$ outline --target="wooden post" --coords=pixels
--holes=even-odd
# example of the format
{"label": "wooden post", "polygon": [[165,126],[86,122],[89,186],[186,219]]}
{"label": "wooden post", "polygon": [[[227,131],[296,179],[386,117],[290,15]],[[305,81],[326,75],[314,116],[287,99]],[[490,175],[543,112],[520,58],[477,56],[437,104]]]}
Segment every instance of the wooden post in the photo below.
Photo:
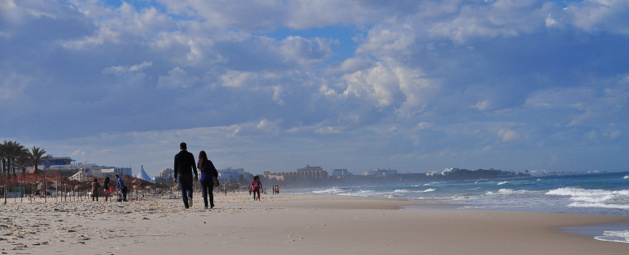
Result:
{"label": "wooden post", "polygon": [[4,203],[6,206],[7,202],[7,189],[6,185],[8,184],[6,184],[7,180],[6,182],[7,178],[5,174],[4,176],[3,187],[4,193],[3,191],[4,195]]}
{"label": "wooden post", "polygon": [[13,179],[13,183],[14,197],[14,202],[17,202],[17,196],[16,187],[17,183],[17,179],[16,175]]}
{"label": "wooden post", "polygon": [[43,175],[44,192],[43,190],[44,196],[44,202],[47,203],[47,183],[45,175],[45,172]]}
{"label": "wooden post", "polygon": [[[20,200],[21,204],[23,202],[23,198],[24,194],[22,193],[20,193]],[[22,185],[24,185],[24,175],[26,174],[22,174]],[[24,191],[26,190],[24,187]]]}

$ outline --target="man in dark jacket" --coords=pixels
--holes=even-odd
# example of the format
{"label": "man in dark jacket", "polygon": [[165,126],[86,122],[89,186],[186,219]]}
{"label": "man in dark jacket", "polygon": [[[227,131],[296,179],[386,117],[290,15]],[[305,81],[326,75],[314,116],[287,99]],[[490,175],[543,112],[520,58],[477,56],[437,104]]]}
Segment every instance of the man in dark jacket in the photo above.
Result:
{"label": "man in dark jacket", "polygon": [[195,160],[193,154],[187,151],[187,146],[185,142],[180,143],[180,152],[175,156],[174,161],[174,181],[179,182],[182,192],[182,198],[186,209],[192,206],[193,184],[193,178],[192,173],[194,170],[194,180],[198,180],[198,174]]}

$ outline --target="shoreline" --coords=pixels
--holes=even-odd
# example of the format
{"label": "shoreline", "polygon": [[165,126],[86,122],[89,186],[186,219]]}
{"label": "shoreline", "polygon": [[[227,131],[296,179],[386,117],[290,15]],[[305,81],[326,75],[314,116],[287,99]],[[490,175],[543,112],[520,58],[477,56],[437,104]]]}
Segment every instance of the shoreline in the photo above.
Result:
{"label": "shoreline", "polygon": [[629,244],[602,241],[576,234],[562,232],[559,228],[622,223],[629,223],[629,217],[623,216],[567,214],[531,212],[452,210],[404,210],[403,206],[439,206],[435,203],[327,195],[298,195],[284,194],[263,196],[261,202],[253,202],[248,193],[215,194],[216,208],[205,211],[200,194],[195,193],[194,206],[186,211],[180,199],[166,199],[146,198],[140,201],[103,203],[84,200],[61,203],[11,203],[0,205],[0,250],[7,254],[27,253],[32,254],[159,254],[175,252],[212,252],[241,254],[254,251],[259,254],[319,254],[323,253],[340,254],[549,254],[591,254],[603,252],[607,254],[628,254]]}

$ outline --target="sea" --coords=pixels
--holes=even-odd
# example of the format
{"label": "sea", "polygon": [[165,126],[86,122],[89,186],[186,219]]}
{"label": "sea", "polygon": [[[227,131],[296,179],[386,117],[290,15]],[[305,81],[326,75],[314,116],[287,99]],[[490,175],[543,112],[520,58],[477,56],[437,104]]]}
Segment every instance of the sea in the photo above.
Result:
{"label": "sea", "polygon": [[[460,210],[496,210],[588,214],[629,216],[629,172],[605,173],[498,179],[458,181],[443,181],[419,183],[389,184],[380,185],[336,187],[322,189],[294,190],[289,193],[316,194],[397,199],[438,202],[448,206],[419,206],[402,208],[413,210],[447,209]],[[559,229],[562,231],[589,236],[602,241],[629,243],[629,222],[621,224],[567,228]]]}

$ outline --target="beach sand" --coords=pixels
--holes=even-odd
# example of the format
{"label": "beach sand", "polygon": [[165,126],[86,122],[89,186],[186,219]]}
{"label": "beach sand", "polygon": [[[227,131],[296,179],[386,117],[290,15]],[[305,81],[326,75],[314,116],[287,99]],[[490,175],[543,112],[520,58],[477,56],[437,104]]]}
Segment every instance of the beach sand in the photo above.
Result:
{"label": "beach sand", "polygon": [[216,208],[209,210],[204,209],[200,194],[195,194],[194,207],[185,211],[181,199],[168,199],[146,198],[125,203],[84,200],[61,202],[49,198],[46,203],[39,199],[35,202],[9,200],[7,205],[0,204],[0,251],[4,254],[277,254],[571,254],[629,254],[629,244],[599,241],[594,238],[559,232],[554,227],[578,226],[619,222],[629,223],[629,217],[526,212],[444,210],[398,210],[400,206],[424,205],[418,202],[321,195],[265,195],[260,202],[254,202],[248,193],[215,194]]}

